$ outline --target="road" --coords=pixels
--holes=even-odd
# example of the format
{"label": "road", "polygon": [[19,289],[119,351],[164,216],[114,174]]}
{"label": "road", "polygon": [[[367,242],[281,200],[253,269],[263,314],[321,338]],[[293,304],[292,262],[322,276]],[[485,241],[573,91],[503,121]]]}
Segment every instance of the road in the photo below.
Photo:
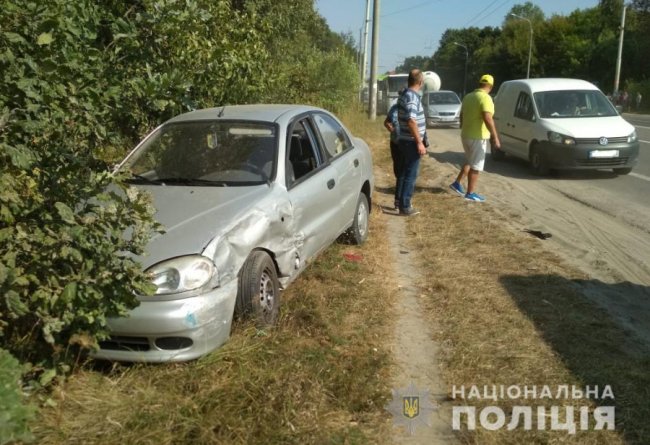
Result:
{"label": "road", "polygon": [[[544,243],[568,262],[586,273],[591,280],[583,284],[585,293],[613,314],[625,327],[635,331],[650,347],[650,198],[650,116],[625,114],[624,118],[635,126],[641,143],[639,162],[630,175],[616,176],[611,171],[573,172],[561,172],[549,177],[542,178],[532,175],[526,162],[510,157],[501,162],[487,161],[485,169],[479,180],[478,192],[487,196],[486,205],[492,205],[504,215],[516,230],[531,229],[552,233],[552,237]],[[443,166],[444,177],[439,181],[443,188],[453,178],[464,159],[458,129],[429,129],[429,138],[432,142],[428,155]]]}

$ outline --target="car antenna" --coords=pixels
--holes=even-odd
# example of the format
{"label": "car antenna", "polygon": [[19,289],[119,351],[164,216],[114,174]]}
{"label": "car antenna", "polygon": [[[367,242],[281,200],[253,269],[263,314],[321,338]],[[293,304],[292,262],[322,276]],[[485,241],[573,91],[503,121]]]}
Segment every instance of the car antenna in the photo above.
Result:
{"label": "car antenna", "polygon": [[221,116],[222,118],[225,109],[225,105],[224,105],[218,114],[219,119]]}

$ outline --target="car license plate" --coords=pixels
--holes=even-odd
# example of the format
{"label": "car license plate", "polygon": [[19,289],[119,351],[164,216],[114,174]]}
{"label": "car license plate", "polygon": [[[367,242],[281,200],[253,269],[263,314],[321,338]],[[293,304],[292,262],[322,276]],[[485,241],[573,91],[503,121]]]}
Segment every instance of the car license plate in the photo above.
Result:
{"label": "car license plate", "polygon": [[589,152],[589,158],[614,158],[619,157],[619,150],[594,150]]}

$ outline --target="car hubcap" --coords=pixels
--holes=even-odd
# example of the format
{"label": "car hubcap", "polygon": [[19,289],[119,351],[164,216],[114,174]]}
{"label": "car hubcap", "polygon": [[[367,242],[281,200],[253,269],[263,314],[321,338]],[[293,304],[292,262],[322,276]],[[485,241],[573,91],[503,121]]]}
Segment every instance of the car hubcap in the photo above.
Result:
{"label": "car hubcap", "polygon": [[368,212],[366,207],[364,203],[361,203],[358,210],[357,219],[357,223],[359,234],[363,237],[365,237],[367,231],[368,225]]}
{"label": "car hubcap", "polygon": [[273,308],[274,300],[274,289],[273,282],[269,274],[265,271],[262,275],[260,279],[260,291],[259,295],[260,301],[260,306],[263,313],[271,312]]}

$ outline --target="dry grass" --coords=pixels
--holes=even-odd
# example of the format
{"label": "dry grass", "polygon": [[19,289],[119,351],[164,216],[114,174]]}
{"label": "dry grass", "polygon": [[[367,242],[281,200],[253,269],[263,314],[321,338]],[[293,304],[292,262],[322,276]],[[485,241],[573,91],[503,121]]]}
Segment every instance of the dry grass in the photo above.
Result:
{"label": "dry grass", "polygon": [[[384,443],[390,428],[390,415],[383,409],[390,397],[390,352],[386,347],[385,331],[391,327],[392,294],[384,278],[391,273],[384,262],[388,251],[381,241],[387,234],[375,213],[371,218],[371,235],[367,244],[360,247],[338,244],[332,246],[311,265],[283,294],[283,306],[277,328],[262,332],[247,324],[236,325],[231,338],[225,346],[197,361],[180,364],[117,366],[109,371],[88,368],[77,373],[56,392],[57,407],[43,409],[34,430],[40,444],[132,444],[213,444],[353,444]],[[355,134],[379,136],[376,125],[356,123]],[[343,253],[358,253],[364,258],[359,263],[345,260]]]}
{"label": "dry grass", "polygon": [[[386,332],[393,332],[394,293],[389,281],[393,273],[382,219],[376,213],[371,216],[371,234],[368,244],[360,248],[342,245],[332,246],[285,292],[281,318],[274,330],[260,331],[246,324],[238,325],[226,346],[198,361],[174,365],[118,367],[112,371],[83,370],[58,391],[58,407],[42,410],[36,432],[40,444],[115,443],[169,444],[176,443],[352,444],[389,443],[391,420],[384,408],[390,397],[391,359]],[[504,217],[489,205],[470,204],[437,188],[420,184],[414,202],[424,213],[405,222],[412,237],[411,253],[417,255],[426,274],[417,282],[443,356],[443,376],[449,386],[494,385],[547,385],[612,386],[615,396],[617,432],[585,431],[572,436],[563,431],[479,430],[459,436],[463,443],[490,444],[576,443],[581,444],[644,443],[649,436],[650,384],[648,353],[580,293],[577,285],[586,278],[543,249],[543,243],[505,228]],[[379,198],[389,199],[392,176],[386,131],[381,126],[381,117],[371,124],[356,110],[343,114],[345,124],[373,148]],[[592,400],[502,400],[496,403],[507,411],[514,405],[594,405]],[[425,163],[420,178],[436,177],[435,163]],[[456,400],[458,405],[494,405],[492,400]],[[363,255],[362,262],[348,262],[342,255],[348,251]]]}
{"label": "dry grass", "polygon": [[[579,432],[574,436],[562,431],[509,431],[505,428],[492,432],[480,428],[473,434],[463,434],[464,443],[496,444],[563,443],[595,444],[644,443],[650,436],[647,420],[650,413],[650,362],[648,351],[619,327],[607,313],[597,307],[580,293],[579,286],[587,277],[565,265],[553,254],[544,249],[543,242],[507,229],[503,216],[489,205],[466,202],[460,197],[423,186],[414,198],[423,215],[408,220],[408,229],[412,234],[412,248],[420,253],[421,267],[429,272],[418,284],[426,297],[428,312],[434,325],[440,326],[435,339],[442,345],[444,377],[449,386],[465,387],[490,385],[552,387],[554,396],[559,385],[612,387],[616,400],[539,399],[535,400],[455,400],[455,404],[476,406],[478,412],[482,406],[499,405],[508,414],[513,405],[540,406],[593,406],[597,404],[616,406],[616,432],[592,431]],[[435,165],[425,164],[420,178],[435,177]]]}

